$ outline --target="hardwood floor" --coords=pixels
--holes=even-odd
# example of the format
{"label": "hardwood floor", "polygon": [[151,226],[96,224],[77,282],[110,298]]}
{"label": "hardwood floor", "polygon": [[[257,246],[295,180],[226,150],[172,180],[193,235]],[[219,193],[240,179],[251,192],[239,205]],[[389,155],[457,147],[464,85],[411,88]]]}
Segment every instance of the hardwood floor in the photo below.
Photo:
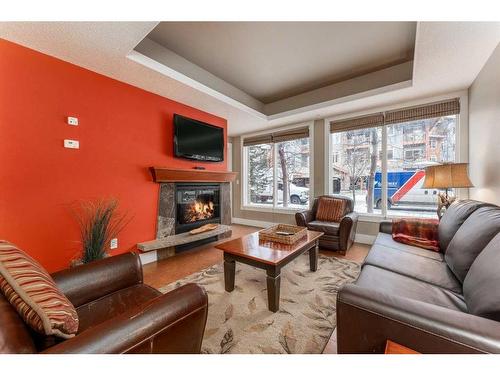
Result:
{"label": "hardwood floor", "polygon": [[[145,283],[157,288],[165,285],[218,263],[223,262],[223,253],[214,247],[218,242],[212,242],[212,243],[178,254],[173,257],[156,262],[144,265],[143,269]],[[320,253],[326,256],[331,256],[362,262],[368,253],[370,246],[362,244],[354,243],[345,256],[329,251],[320,249]],[[232,225],[232,238],[237,238],[255,231],[259,229],[254,227],[239,225]],[[336,332],[334,332],[323,353],[326,354],[332,354],[336,353]],[[225,239],[220,241],[222,242],[229,240]]]}

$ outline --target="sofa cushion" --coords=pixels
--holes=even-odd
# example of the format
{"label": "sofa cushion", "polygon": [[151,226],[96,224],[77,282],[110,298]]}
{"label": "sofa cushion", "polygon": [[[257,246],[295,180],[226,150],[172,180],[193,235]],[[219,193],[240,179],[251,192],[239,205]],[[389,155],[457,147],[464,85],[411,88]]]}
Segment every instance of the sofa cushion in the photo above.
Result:
{"label": "sofa cushion", "polygon": [[415,300],[444,307],[455,310],[466,312],[467,308],[462,296],[459,295],[449,290],[390,271],[377,267],[369,265],[364,265],[358,280],[354,283],[361,287],[378,291],[386,294]]}
{"label": "sofa cushion", "polygon": [[318,207],[316,214],[316,220],[320,221],[333,222],[340,222],[343,215],[344,215],[346,208],[346,202],[344,199],[340,199],[331,197],[323,197],[325,196],[319,198]]}
{"label": "sofa cushion", "polygon": [[379,233],[374,241],[374,245],[379,245],[382,247],[388,247],[392,249],[396,249],[399,251],[406,252],[417,255],[423,257],[440,261],[444,261],[444,256],[443,254],[409,245],[396,242],[392,239],[392,235],[384,233]]}
{"label": "sofa cushion", "polygon": [[448,246],[456,232],[469,216],[476,210],[481,207],[490,205],[488,203],[472,200],[462,200],[453,202],[444,213],[440,221],[438,229],[440,248],[443,253],[446,252]]}
{"label": "sofa cushion", "polygon": [[77,311],[80,321],[80,326],[79,331],[80,333],[96,325],[113,318],[123,313],[136,306],[139,306],[161,295],[159,291],[145,284],[137,284],[137,285],[122,289],[101,298],[78,307]]}
{"label": "sofa cushion", "polygon": [[318,231],[322,232],[328,235],[334,236],[338,236],[339,234],[339,223],[335,222],[331,222],[315,220],[308,223],[307,224],[307,228],[311,230]]}
{"label": "sofa cushion", "polygon": [[445,262],[409,252],[403,251],[389,247],[383,247],[374,243],[364,263],[382,268],[406,276],[438,286],[442,288],[447,289],[462,295],[462,286],[448,267]]}
{"label": "sofa cushion", "polygon": [[78,317],[74,307],[64,294],[60,292],[52,278],[41,265],[27,254],[9,242],[0,241],[0,291],[15,309],[24,321],[28,325],[37,333],[49,336],[53,335],[63,338],[69,338],[74,336],[78,329]]}
{"label": "sofa cushion", "polygon": [[476,315],[495,320],[500,321],[500,274],[499,270],[500,260],[500,232],[492,239],[472,264],[463,284],[464,292],[464,297],[470,313]]}
{"label": "sofa cushion", "polygon": [[458,230],[448,246],[445,256],[445,260],[450,268],[458,279],[463,282],[472,264],[480,253],[484,248],[500,230],[500,208],[495,206],[486,206],[478,209],[469,216]]}

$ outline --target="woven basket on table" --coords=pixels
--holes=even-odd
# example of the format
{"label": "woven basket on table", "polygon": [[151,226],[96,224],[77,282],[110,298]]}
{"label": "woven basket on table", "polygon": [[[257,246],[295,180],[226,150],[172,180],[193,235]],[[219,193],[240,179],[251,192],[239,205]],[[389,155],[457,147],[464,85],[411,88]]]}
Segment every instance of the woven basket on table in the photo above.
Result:
{"label": "woven basket on table", "polygon": [[[293,225],[283,224],[279,224],[274,226],[260,231],[259,234],[259,238],[260,240],[276,242],[290,245],[300,240],[307,235],[307,228]],[[291,235],[280,235],[275,232],[285,232],[294,233]]]}

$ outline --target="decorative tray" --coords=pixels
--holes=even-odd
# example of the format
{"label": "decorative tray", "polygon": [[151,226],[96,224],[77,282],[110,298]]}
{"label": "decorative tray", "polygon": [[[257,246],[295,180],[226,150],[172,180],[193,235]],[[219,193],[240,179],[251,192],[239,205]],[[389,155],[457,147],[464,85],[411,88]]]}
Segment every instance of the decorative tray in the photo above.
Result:
{"label": "decorative tray", "polygon": [[262,240],[276,242],[291,245],[298,241],[307,236],[307,228],[293,225],[283,224],[278,224],[278,225],[259,231],[259,239]]}

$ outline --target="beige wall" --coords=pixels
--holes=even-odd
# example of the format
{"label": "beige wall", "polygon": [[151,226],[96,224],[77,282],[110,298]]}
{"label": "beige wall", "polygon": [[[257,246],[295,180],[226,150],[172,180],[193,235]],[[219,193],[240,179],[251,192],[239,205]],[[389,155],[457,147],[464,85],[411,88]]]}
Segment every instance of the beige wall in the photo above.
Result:
{"label": "beige wall", "polygon": [[329,137],[329,132],[325,132],[325,120],[314,120],[313,137],[313,149],[314,153],[312,162],[314,167],[313,180],[314,197],[326,194],[325,187],[325,151],[325,137]]}
{"label": "beige wall", "polygon": [[469,196],[473,199],[500,204],[500,144],[499,140],[500,128],[500,44],[495,50],[469,89],[469,174],[472,182],[475,186],[470,192]]}

